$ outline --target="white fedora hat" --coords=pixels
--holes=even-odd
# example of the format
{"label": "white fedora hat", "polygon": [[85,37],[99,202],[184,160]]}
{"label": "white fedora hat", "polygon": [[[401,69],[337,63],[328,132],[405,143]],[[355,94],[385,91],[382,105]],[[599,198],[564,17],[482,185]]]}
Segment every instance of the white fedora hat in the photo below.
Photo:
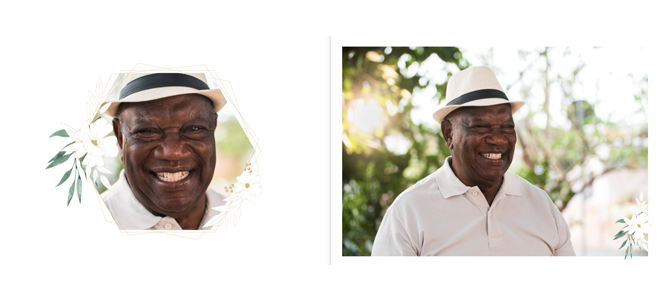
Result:
{"label": "white fedora hat", "polygon": [[511,107],[512,114],[519,110],[524,104],[524,101],[509,101],[495,75],[490,68],[483,66],[478,66],[465,69],[453,75],[448,81],[446,95],[446,99],[450,100],[446,105],[433,113],[433,119],[440,124],[447,114],[461,107],[474,106],[488,106],[509,103]]}
{"label": "white fedora hat", "polygon": [[121,103],[150,101],[172,96],[190,94],[197,94],[202,95],[210,99],[213,103],[214,111],[218,112],[227,102],[222,92],[218,89],[210,89],[207,83],[205,75],[202,73],[127,73],[122,81],[120,94],[117,100],[110,101],[111,104],[105,113],[111,117],[116,118],[117,108]]}

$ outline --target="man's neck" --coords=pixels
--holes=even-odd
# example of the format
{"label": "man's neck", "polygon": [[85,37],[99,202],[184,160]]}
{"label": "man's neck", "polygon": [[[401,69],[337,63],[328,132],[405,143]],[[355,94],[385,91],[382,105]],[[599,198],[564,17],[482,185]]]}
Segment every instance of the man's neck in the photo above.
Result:
{"label": "man's neck", "polygon": [[475,182],[470,179],[459,172],[457,172],[453,165],[452,157],[448,161],[450,167],[452,171],[456,176],[464,185],[469,186],[477,186],[483,194],[489,205],[490,206],[494,200],[494,199],[497,194],[503,183],[503,178],[501,178],[497,181],[491,181]]}
{"label": "man's neck", "polygon": [[203,200],[197,202],[199,203],[184,217],[175,219],[182,229],[187,230],[197,230],[200,226],[200,224],[205,214],[207,206],[207,200],[205,192],[202,196]]}

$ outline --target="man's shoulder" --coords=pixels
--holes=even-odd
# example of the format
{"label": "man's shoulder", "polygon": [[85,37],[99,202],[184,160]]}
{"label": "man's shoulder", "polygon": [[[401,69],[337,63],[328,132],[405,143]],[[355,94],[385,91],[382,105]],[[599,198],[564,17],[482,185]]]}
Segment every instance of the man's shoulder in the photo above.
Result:
{"label": "man's shoulder", "polygon": [[114,184],[112,184],[111,189],[107,190],[100,195],[103,201],[110,207],[113,203],[116,205],[120,205],[119,201],[120,202],[124,202],[125,198],[130,197],[134,197],[133,192],[128,184],[124,174],[123,169],[119,174],[118,178]]}
{"label": "man's shoulder", "polygon": [[399,194],[389,209],[402,210],[406,210],[409,208],[423,206],[425,202],[437,199],[437,197],[442,197],[439,192],[439,188],[435,176],[437,172],[434,172],[414,184]]}
{"label": "man's shoulder", "polygon": [[507,171],[507,179],[516,181],[514,184],[518,186],[523,197],[530,198],[530,200],[536,201],[547,204],[549,203],[552,204],[552,200],[547,193],[547,192],[518,175],[510,171]]}
{"label": "man's shoulder", "polygon": [[114,187],[114,185],[112,190],[109,189],[104,192],[100,195],[103,200],[106,204],[110,202],[114,199],[117,198],[118,191],[117,190],[118,187]]}

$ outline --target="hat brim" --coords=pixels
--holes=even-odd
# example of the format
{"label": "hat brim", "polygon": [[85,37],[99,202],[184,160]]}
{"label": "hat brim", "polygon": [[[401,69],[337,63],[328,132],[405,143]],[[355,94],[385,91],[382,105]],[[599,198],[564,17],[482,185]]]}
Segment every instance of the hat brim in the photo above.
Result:
{"label": "hat brim", "polygon": [[213,102],[214,108],[214,112],[218,112],[227,102],[223,94],[220,89],[201,90],[185,87],[165,87],[161,88],[150,89],[132,94],[120,100],[112,101],[105,113],[106,114],[113,118],[117,118],[117,109],[121,103],[131,103],[151,101],[173,96],[181,95],[194,94],[202,95],[208,98]]}
{"label": "hat brim", "polygon": [[518,111],[525,103],[524,101],[509,101],[499,98],[488,98],[486,99],[481,99],[468,102],[461,105],[450,105],[443,107],[439,109],[433,113],[433,117],[436,122],[441,123],[445,116],[451,112],[459,108],[463,107],[486,106],[490,106],[502,104],[510,104],[512,114]]}

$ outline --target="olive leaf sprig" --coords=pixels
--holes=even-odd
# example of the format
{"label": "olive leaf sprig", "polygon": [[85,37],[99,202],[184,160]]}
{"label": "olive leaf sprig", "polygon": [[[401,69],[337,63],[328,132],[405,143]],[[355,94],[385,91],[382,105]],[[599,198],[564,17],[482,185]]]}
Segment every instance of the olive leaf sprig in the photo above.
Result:
{"label": "olive leaf sprig", "polygon": [[644,211],[647,205],[642,192],[640,195],[640,199],[636,199],[637,203],[635,207],[635,214],[629,219],[624,217],[616,221],[615,223],[622,223],[626,224],[614,237],[614,241],[625,236],[626,240],[622,244],[619,249],[621,249],[627,245],[624,255],[625,260],[629,255],[632,259],[633,245],[648,252],[648,235],[651,231],[651,223],[649,222],[649,218]]}
{"label": "olive leaf sprig", "polygon": [[90,100],[86,108],[86,118],[77,129],[64,123],[60,123],[64,129],[55,132],[48,138],[57,137],[71,138],[71,142],[64,146],[48,163],[46,170],[62,164],[73,158],[74,161],[71,168],[64,174],[56,187],[61,185],[73,175],[73,181],[69,189],[67,206],[70,204],[73,194],[77,194],[80,204],[82,193],[82,179],[92,180],[96,186],[96,180],[100,178],[103,185],[111,189],[110,181],[103,175],[99,176],[99,172],[107,174],[112,173],[105,168],[103,157],[115,157],[118,152],[115,136],[109,136],[112,131],[112,126],[99,115],[106,111],[111,103],[104,103],[104,88],[100,76],[94,93],[89,92]]}

